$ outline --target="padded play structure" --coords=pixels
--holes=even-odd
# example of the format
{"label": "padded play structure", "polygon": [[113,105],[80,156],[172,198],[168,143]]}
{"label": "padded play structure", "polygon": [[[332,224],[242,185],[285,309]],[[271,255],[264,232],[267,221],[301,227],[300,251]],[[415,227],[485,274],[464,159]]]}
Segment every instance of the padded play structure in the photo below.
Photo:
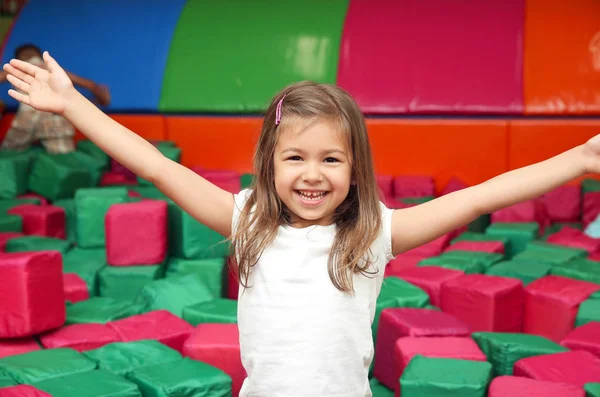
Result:
{"label": "padded play structure", "polygon": [[[383,201],[392,209],[413,206],[563,151],[600,132],[600,5],[594,0],[555,3],[533,0],[450,2],[431,0],[276,1],[272,2],[171,0],[89,0],[84,2],[30,0],[18,15],[2,48],[3,63],[11,58],[16,46],[30,41],[51,52],[66,69],[109,86],[114,100],[106,110],[112,117],[153,143],[165,156],[184,165],[233,194],[252,184],[251,159],[262,121],[260,115],[272,95],[286,84],[305,79],[338,84],[351,92],[365,112]],[[237,396],[246,373],[240,361],[237,321],[237,283],[230,271],[229,245],[220,235],[197,222],[147,181],[137,177],[79,134],[75,153],[53,156],[36,147],[24,152],[0,152],[0,396],[58,397]],[[498,211],[402,255],[388,263],[372,329],[376,352],[369,378],[374,396],[547,396],[600,397],[600,182],[589,176],[533,200]],[[0,96],[9,110],[0,120],[0,138],[10,124],[15,104],[2,88]]]}

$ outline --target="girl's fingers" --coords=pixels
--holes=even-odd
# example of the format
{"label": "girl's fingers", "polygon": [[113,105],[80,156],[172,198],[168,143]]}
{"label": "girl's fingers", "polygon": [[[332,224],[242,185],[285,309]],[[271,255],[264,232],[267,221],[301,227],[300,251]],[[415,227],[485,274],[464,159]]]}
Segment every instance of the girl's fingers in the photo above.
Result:
{"label": "girl's fingers", "polygon": [[17,59],[13,59],[10,61],[10,65],[17,69],[18,69],[29,75],[35,76],[36,73],[42,70],[42,69],[30,63],[26,62]]}
{"label": "girl's fingers", "polygon": [[9,89],[8,93],[11,97],[20,102],[30,105],[29,96],[23,94],[13,89]]}
{"label": "girl's fingers", "polygon": [[60,67],[53,57],[52,58],[47,50],[43,54],[43,58],[46,63],[47,66],[49,71],[51,72],[59,69]]}
{"label": "girl's fingers", "polygon": [[29,84],[33,84],[32,83],[35,79],[34,77],[19,70],[9,64],[5,64],[3,69],[8,73],[12,75],[13,75],[19,79],[24,81]]}
{"label": "girl's fingers", "polygon": [[29,84],[10,74],[6,75],[8,81],[15,87],[19,90],[25,92],[25,93],[29,93],[31,87],[30,84]]}

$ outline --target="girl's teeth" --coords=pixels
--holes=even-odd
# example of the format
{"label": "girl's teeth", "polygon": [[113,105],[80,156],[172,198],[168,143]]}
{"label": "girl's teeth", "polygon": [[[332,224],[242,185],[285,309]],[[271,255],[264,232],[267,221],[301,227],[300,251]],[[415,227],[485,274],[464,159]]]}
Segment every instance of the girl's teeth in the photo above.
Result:
{"label": "girl's teeth", "polygon": [[325,194],[325,192],[317,193],[311,193],[303,192],[299,192],[302,197],[307,200],[318,200],[324,196]]}

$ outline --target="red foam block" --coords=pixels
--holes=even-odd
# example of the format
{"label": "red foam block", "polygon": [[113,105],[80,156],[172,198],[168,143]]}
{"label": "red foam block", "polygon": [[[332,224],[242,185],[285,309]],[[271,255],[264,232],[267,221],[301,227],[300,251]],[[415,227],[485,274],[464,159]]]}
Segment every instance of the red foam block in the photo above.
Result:
{"label": "red foam block", "polygon": [[576,397],[585,397],[585,392],[583,388],[572,385],[545,381],[540,381],[523,377],[513,376],[500,376],[493,379],[488,390],[488,397],[541,397],[545,396]]}
{"label": "red foam block", "polygon": [[120,337],[115,330],[104,324],[94,323],[88,323],[84,324],[78,324],[68,325],[44,334],[39,337],[41,343],[46,349],[57,348],[70,348],[80,352],[95,349],[103,346],[107,344],[120,341]]}
{"label": "red foam block", "polygon": [[19,385],[17,386],[13,386],[4,388],[0,388],[0,397],[51,397],[53,396],[32,386],[28,385]]}
{"label": "red foam block", "polygon": [[126,174],[115,172],[110,171],[102,174],[100,181],[100,186],[124,185],[136,185],[138,181],[130,179]]}
{"label": "red foam block", "polygon": [[393,185],[394,197],[399,198],[417,197],[434,196],[435,194],[435,185],[432,176],[410,175],[402,175],[394,178]]}
{"label": "red foam block", "polygon": [[232,379],[232,391],[234,397],[238,396],[243,382],[247,374],[242,364],[240,355],[239,334],[237,324],[199,324],[184,344],[183,349],[183,355],[208,364],[220,369],[229,375]]}
{"label": "red foam block", "polygon": [[208,181],[221,188],[222,189],[234,194],[240,193],[241,188],[241,183],[240,174],[234,171],[226,170],[213,170],[205,169],[201,167],[196,166],[191,168],[192,170],[201,176]]}
{"label": "red foam block", "polygon": [[593,238],[587,235],[582,231],[578,229],[566,226],[558,232],[551,235],[547,238],[547,242],[554,244],[575,248],[580,248],[585,250],[589,253],[595,253],[600,251],[600,239]]}
{"label": "red foam block", "polygon": [[445,251],[454,251],[458,250],[463,251],[473,251],[505,254],[505,248],[503,243],[499,241],[459,241],[447,247]]}
{"label": "red foam block", "polygon": [[133,203],[117,204],[111,206],[106,215],[105,220],[107,263],[113,266],[154,265],[164,261],[167,251],[167,202],[158,200],[145,200],[140,202]]}
{"label": "red foam block", "polygon": [[146,313],[107,323],[109,327],[115,330],[119,335],[122,341],[127,342],[147,339],[156,340],[182,353],[183,342],[190,336],[194,329],[190,324],[178,317],[165,310],[157,310]]}
{"label": "red foam block", "polygon": [[398,372],[393,353],[395,344],[399,338],[410,336],[422,337],[427,336],[470,336],[471,330],[467,324],[445,313],[434,310],[411,308],[393,308],[383,310],[381,315],[377,332],[377,336],[373,374],[379,381],[390,389],[394,389],[398,381],[396,376]]}
{"label": "red foam block", "polygon": [[524,322],[524,332],[544,336],[556,342],[560,341],[573,329],[579,305],[593,293],[600,289],[600,285],[589,282],[567,278],[562,276],[548,275],[532,282],[525,289]]}
{"label": "red foam block", "polygon": [[[406,367],[412,358],[417,355],[434,358],[450,358],[477,361],[487,361],[486,356],[472,338],[468,337],[404,337],[397,340],[394,350],[395,368],[394,378],[399,380]],[[395,381],[395,386],[396,396],[400,395],[399,381]]]}
{"label": "red foam block", "polygon": [[50,205],[41,206],[30,204],[24,204],[11,208],[7,213],[20,216],[23,221],[23,233],[27,235],[36,235],[64,239],[65,237],[65,230],[66,218],[64,208]]}
{"label": "red foam block", "polygon": [[389,175],[377,175],[376,177],[378,186],[382,193],[383,197],[392,197],[394,196],[393,189],[393,176]]}
{"label": "red foam block", "polygon": [[237,276],[235,271],[235,267],[237,266],[230,256],[227,261],[227,273],[228,277],[227,278],[227,297],[230,299],[237,300],[239,292],[239,284]]}
{"label": "red foam block", "polygon": [[89,293],[86,282],[77,274],[73,273],[65,273],[63,276],[64,289],[65,295],[65,300],[74,303],[84,300],[89,299]]}
{"label": "red foam block", "polygon": [[516,362],[514,366],[514,375],[525,377],[537,380],[570,384],[575,386],[582,387],[587,383],[596,382],[600,382],[600,359],[588,352],[584,351],[570,351],[565,352],[535,356],[522,359]]}
{"label": "red foam block", "polygon": [[576,328],[572,331],[559,343],[571,350],[583,350],[591,353],[600,358],[600,322],[594,321]]}
{"label": "red foam block", "polygon": [[21,338],[17,339],[10,339],[0,340],[0,358],[21,354],[41,349],[38,343],[32,338]]}
{"label": "red foam block", "polygon": [[136,181],[137,179],[136,175],[131,171],[127,168],[115,160],[111,158],[111,166],[110,171],[114,173],[118,173],[124,175],[127,180],[129,180]]}
{"label": "red foam block", "polygon": [[590,192],[583,195],[583,210],[582,219],[584,228],[596,219],[600,213],[600,192]]}
{"label": "red foam block", "polygon": [[523,202],[498,210],[491,214],[491,222],[535,222],[539,224],[540,234],[543,234],[546,227],[550,225],[551,222],[544,205],[540,199],[535,199]]}
{"label": "red foam block", "polygon": [[23,234],[22,233],[12,232],[0,232],[0,252],[4,251],[6,246],[6,242],[11,239],[14,238],[23,236]]}
{"label": "red foam block", "polygon": [[477,274],[460,276],[444,283],[441,290],[441,307],[443,311],[465,321],[474,331],[507,332],[522,332],[524,291],[522,282],[517,279]]}
{"label": "red foam block", "polygon": [[64,324],[66,316],[62,270],[62,257],[60,253],[55,251],[41,251],[37,252],[11,253],[0,253],[0,272],[2,279],[0,290],[0,338],[10,338],[30,336],[59,327]]}
{"label": "red foam block", "polygon": [[442,285],[446,282],[455,279],[464,275],[464,272],[457,270],[444,268],[436,266],[423,266],[403,270],[395,275],[398,277],[406,281],[423,289],[429,296],[431,304],[439,307],[441,303],[441,293]]}
{"label": "red foam block", "polygon": [[386,267],[384,276],[399,276],[405,272],[403,271],[417,267],[418,263],[428,257],[423,255],[417,254],[412,254],[409,252],[405,252],[398,255],[389,262]]}
{"label": "red foam block", "polygon": [[581,188],[578,186],[570,185],[568,186],[562,186],[547,193],[542,197],[542,201],[546,209],[546,211],[551,221],[556,222],[577,222],[581,217]]}

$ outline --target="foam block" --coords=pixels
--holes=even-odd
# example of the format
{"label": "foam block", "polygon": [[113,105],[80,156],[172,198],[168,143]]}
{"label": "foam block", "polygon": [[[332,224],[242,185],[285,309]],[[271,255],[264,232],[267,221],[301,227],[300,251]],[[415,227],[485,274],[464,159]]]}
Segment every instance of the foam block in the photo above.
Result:
{"label": "foam block", "polygon": [[228,170],[216,170],[204,169],[200,167],[191,167],[192,170],[197,173],[204,178],[218,187],[233,194],[236,194],[240,192],[241,188],[240,174],[234,171]]}
{"label": "foam block", "polygon": [[96,296],[98,292],[97,283],[99,270],[106,266],[106,256],[105,249],[85,249],[76,247],[68,251],[64,256],[64,273],[74,273],[80,276],[86,283],[90,296]]}
{"label": "foam block", "polygon": [[240,358],[239,332],[236,324],[200,324],[193,332],[189,338],[185,343],[183,349],[183,354],[188,357],[208,364],[225,372],[232,380],[232,387],[233,397],[238,396],[240,390],[243,382],[247,375]]}
{"label": "foam block", "polygon": [[515,397],[549,396],[572,397],[585,397],[585,392],[582,388],[572,385],[541,381],[521,377],[509,376],[501,376],[493,379],[488,390],[488,397],[504,397],[508,396]]}
{"label": "foam block", "polygon": [[53,396],[32,386],[28,385],[18,385],[4,388],[0,388],[0,396],[3,397],[51,397]]}
{"label": "foam block", "polygon": [[29,199],[37,201],[33,203],[30,204],[37,204],[43,206],[48,205],[49,203],[48,199],[40,195],[35,193],[30,192],[28,193],[17,196],[17,199]]}
{"label": "foam block", "polygon": [[[573,280],[565,277],[549,275],[533,282],[525,288],[524,323],[524,332],[544,336],[556,342],[565,337],[573,328],[579,305],[594,292],[600,290],[600,285],[578,280]],[[548,318],[552,318],[552,322],[548,322]]]}
{"label": "foam block", "polygon": [[420,262],[427,258],[422,255],[415,255],[408,252],[404,252],[396,256],[396,257],[389,261],[385,269],[384,276],[398,276],[406,270],[411,269],[417,267]]}
{"label": "foam block", "polygon": [[406,368],[400,380],[400,396],[405,397],[463,396],[476,397],[485,397],[491,377],[491,364],[487,362],[446,358],[435,358],[416,356],[410,362]]}
{"label": "foam block", "polygon": [[584,387],[585,392],[587,393],[587,397],[600,397],[600,382],[596,383],[596,382],[592,383],[587,383]]}
{"label": "foam block", "polygon": [[568,349],[548,339],[541,336],[516,333],[484,332],[477,332],[472,334],[473,339],[485,354],[487,360],[492,364],[494,376],[507,375],[512,375],[514,364],[521,359],[537,355],[557,353],[567,351]]}
{"label": "foam block", "polygon": [[435,185],[432,177],[423,175],[402,175],[394,177],[393,184],[394,197],[398,198],[435,196]]}
{"label": "foam block", "polygon": [[373,375],[383,384],[390,388],[394,389],[398,379],[399,372],[395,364],[393,353],[397,339],[407,336],[469,336],[471,331],[467,324],[447,314],[432,310],[411,308],[383,309],[380,320],[376,343]]}
{"label": "foam block", "polygon": [[452,235],[448,233],[418,247],[406,252],[406,254],[415,255],[420,255],[426,257],[438,255],[442,253],[448,246],[450,242]]}
{"label": "foam block", "polygon": [[54,201],[53,204],[55,206],[60,207],[64,210],[65,214],[65,226],[66,240],[73,244],[76,242],[77,235],[76,230],[77,224],[76,209],[75,200],[71,198],[72,199],[62,199]]}
{"label": "foam block", "polygon": [[22,237],[23,235],[22,233],[12,232],[0,232],[0,252],[2,252],[5,250],[6,242],[12,238],[18,237]]}
{"label": "foam block", "polygon": [[18,216],[5,214],[0,213],[0,232],[9,232],[22,233],[22,218]]}
{"label": "foam block", "polygon": [[592,354],[586,351],[567,351],[569,352],[556,353],[530,357],[517,361],[514,367],[514,376],[521,376],[537,380],[571,384],[582,388],[586,383],[593,382],[600,382],[600,360]]}
{"label": "foam block", "polygon": [[140,314],[144,311],[141,306],[133,304],[129,301],[125,301],[115,300],[111,298],[103,297],[92,297],[92,298],[73,304],[67,305],[67,315],[66,324],[100,323],[103,324]]}
{"label": "foam block", "polygon": [[127,202],[128,198],[127,188],[118,187],[105,188],[78,189],[75,195],[76,210],[77,218],[77,242],[79,247],[86,248],[99,248],[105,246],[105,225],[104,220],[107,212],[112,205]]}
{"label": "foam block", "polygon": [[576,319],[575,324],[576,327],[586,324],[591,321],[600,321],[600,299],[594,299],[591,297],[581,303],[578,310]]}
{"label": "foam block", "polygon": [[466,259],[471,260],[476,263],[480,263],[484,270],[488,269],[494,264],[500,261],[504,258],[504,254],[477,251],[473,251],[451,250],[441,254],[440,257],[445,259],[448,258]]}
{"label": "foam block", "polygon": [[441,256],[429,257],[419,262],[418,266],[435,266],[460,271],[466,274],[476,274],[483,273],[485,270],[482,263],[475,258],[455,257],[446,257],[439,255]]}
{"label": "foam block", "polygon": [[442,284],[441,297],[441,307],[443,311],[464,321],[475,331],[518,332],[522,332],[524,292],[522,282],[516,279],[474,274],[475,275],[465,275]]}
{"label": "foam block", "polygon": [[550,243],[575,248],[585,249],[590,254],[600,251],[600,239],[590,237],[580,230],[569,227],[564,227],[558,232],[547,237],[547,242]]}
{"label": "foam block", "polygon": [[74,273],[63,273],[63,279],[65,300],[74,303],[84,300],[88,299],[90,296],[87,285],[83,279],[78,275]]}
{"label": "foam block", "polygon": [[600,358],[600,321],[593,321],[576,328],[568,334],[560,341],[561,345],[573,350],[583,350],[591,353]]}
{"label": "foam block", "polygon": [[9,338],[29,336],[61,326],[64,322],[66,317],[62,271],[62,260],[59,252],[30,252],[26,253],[0,253],[0,271],[4,287],[0,289],[0,338]]}
{"label": "foam block", "polygon": [[457,337],[448,336],[444,337],[403,337],[398,339],[394,348],[394,370],[395,388],[398,392],[400,385],[398,381],[401,377],[406,367],[414,357],[418,355],[426,357],[437,358],[449,358],[476,361],[486,361],[486,356],[477,345],[470,337]]}
{"label": "foam block", "polygon": [[213,300],[204,302],[189,306],[184,307],[182,318],[189,323],[195,326],[207,323],[237,323],[237,316],[238,304],[237,300],[227,299],[215,299]]}
{"label": "foam block", "polygon": [[544,252],[550,254],[549,256],[554,256],[557,254],[563,254],[567,253],[571,255],[565,256],[566,260],[570,260],[579,257],[584,257],[588,256],[588,251],[582,248],[574,247],[569,247],[558,244],[555,244],[538,240],[532,240],[527,245],[526,251],[539,251]]}
{"label": "foam block", "polygon": [[555,189],[545,194],[542,198],[542,202],[546,209],[549,219],[554,222],[577,222],[581,217],[581,191],[578,186],[570,185],[566,185]]}
{"label": "foam block", "polygon": [[80,352],[98,348],[107,344],[119,341],[119,336],[116,331],[103,324],[98,324],[93,323],[89,324],[78,324],[68,325],[47,333],[40,335],[39,338],[41,343],[46,349],[59,348],[71,348]]}
{"label": "foam block", "polygon": [[160,364],[164,364],[179,361],[183,357],[180,353],[154,340],[142,340],[131,342],[117,342],[108,344],[96,349],[90,350],[83,353],[85,357],[96,363],[99,369],[110,371],[118,375],[124,376],[138,368]]}
{"label": "foam block", "polygon": [[552,267],[550,274],[567,277],[579,280],[587,281],[600,284],[600,267],[597,262],[584,259],[575,259],[565,263],[556,265]]}
{"label": "foam block", "polygon": [[534,199],[523,202],[498,210],[491,214],[491,222],[494,223],[498,222],[507,223],[537,223],[540,228],[540,233],[543,233],[544,228],[550,225],[550,220],[543,202],[539,199]]}
{"label": "foam block", "polygon": [[486,229],[485,233],[492,236],[497,236],[507,238],[510,242],[506,253],[509,258],[514,256],[525,249],[528,242],[534,240],[538,236],[540,228],[539,224],[535,222],[506,222],[502,221],[493,223]]}
{"label": "foam block", "polygon": [[71,374],[91,371],[95,369],[95,363],[87,359],[80,353],[68,348],[57,348],[55,349],[44,349],[4,358],[0,360],[0,372],[7,374],[19,383],[25,383],[30,384],[47,379],[54,378],[59,378]]}
{"label": "foam block", "polygon": [[104,172],[101,177],[100,182],[99,181],[100,186],[105,186],[126,185],[137,185],[137,181],[129,179],[125,174],[109,171],[111,172]]}
{"label": "foam block", "polygon": [[[223,296],[223,279],[227,264],[227,259],[222,257],[203,259],[190,259],[171,257],[168,263],[166,273],[166,277],[179,276],[189,274],[196,274],[202,281],[214,297],[219,297]],[[237,296],[237,287],[236,294]]]}
{"label": "foam block", "polygon": [[158,310],[107,323],[118,333],[122,341],[135,341],[147,339],[157,340],[162,343],[176,350],[181,351],[184,341],[189,337],[194,328],[188,323],[165,310]]}
{"label": "foam block", "polygon": [[104,297],[108,297],[119,300],[134,300],[138,295],[142,288],[154,280],[161,278],[164,274],[164,265],[154,265],[150,266],[105,266],[99,270],[97,274],[98,280],[98,295]]}
{"label": "foam block", "polygon": [[163,201],[152,201],[148,200],[135,203],[117,204],[111,206],[106,214],[105,223],[107,259],[108,264],[114,266],[124,266],[157,264],[164,261],[167,251],[167,203]]}
{"label": "foam block", "polygon": [[31,351],[40,350],[41,348],[34,338],[28,338],[10,339],[0,340],[0,358],[26,353]]}
{"label": "foam block", "polygon": [[10,214],[22,217],[23,233],[27,235],[36,235],[63,239],[66,237],[65,230],[66,219],[64,210],[60,207],[52,206],[39,206],[31,204],[26,204],[14,207],[7,212]]}
{"label": "foam block", "polygon": [[511,261],[504,261],[496,264],[487,270],[485,274],[494,276],[509,277],[521,280],[521,281],[525,287],[534,281],[549,274],[551,269],[551,264],[529,261],[525,263],[513,260]]}
{"label": "foam block", "polygon": [[441,303],[440,297],[441,295],[441,288],[444,282],[463,276],[464,272],[458,270],[448,269],[442,267],[432,266],[424,266],[404,270],[396,276],[422,289],[428,294],[431,304],[439,307]]}
{"label": "foam block", "polygon": [[20,252],[49,251],[55,251],[64,254],[70,249],[71,245],[66,241],[62,239],[38,236],[24,236],[12,238],[6,242],[5,251],[13,253]]}
{"label": "foam block", "polygon": [[583,193],[583,210],[582,219],[584,228],[586,227],[596,219],[600,213],[600,192],[592,192],[588,193]]}
{"label": "foam block", "polygon": [[484,252],[504,254],[504,245],[499,241],[458,241],[445,249],[445,252],[456,251],[456,250],[463,251],[469,251]]}
{"label": "foam block", "polygon": [[3,152],[0,156],[0,178],[3,182],[0,188],[0,199],[13,199],[19,195],[24,194],[27,190],[27,177],[29,170],[31,161],[31,157],[28,153],[10,152]]}
{"label": "foam block", "polygon": [[57,378],[48,379],[33,383],[33,386],[49,393],[54,396],[71,397],[141,397],[142,395],[136,385],[119,376],[104,370],[95,370],[72,374]]}
{"label": "foam block", "polygon": [[383,197],[384,198],[394,197],[393,184],[393,176],[389,175],[376,175],[376,177],[377,183]]}
{"label": "foam block", "polygon": [[110,161],[110,156],[101,149],[94,142],[84,139],[77,142],[77,150],[82,152],[97,160],[103,164],[103,168],[108,168]]}

